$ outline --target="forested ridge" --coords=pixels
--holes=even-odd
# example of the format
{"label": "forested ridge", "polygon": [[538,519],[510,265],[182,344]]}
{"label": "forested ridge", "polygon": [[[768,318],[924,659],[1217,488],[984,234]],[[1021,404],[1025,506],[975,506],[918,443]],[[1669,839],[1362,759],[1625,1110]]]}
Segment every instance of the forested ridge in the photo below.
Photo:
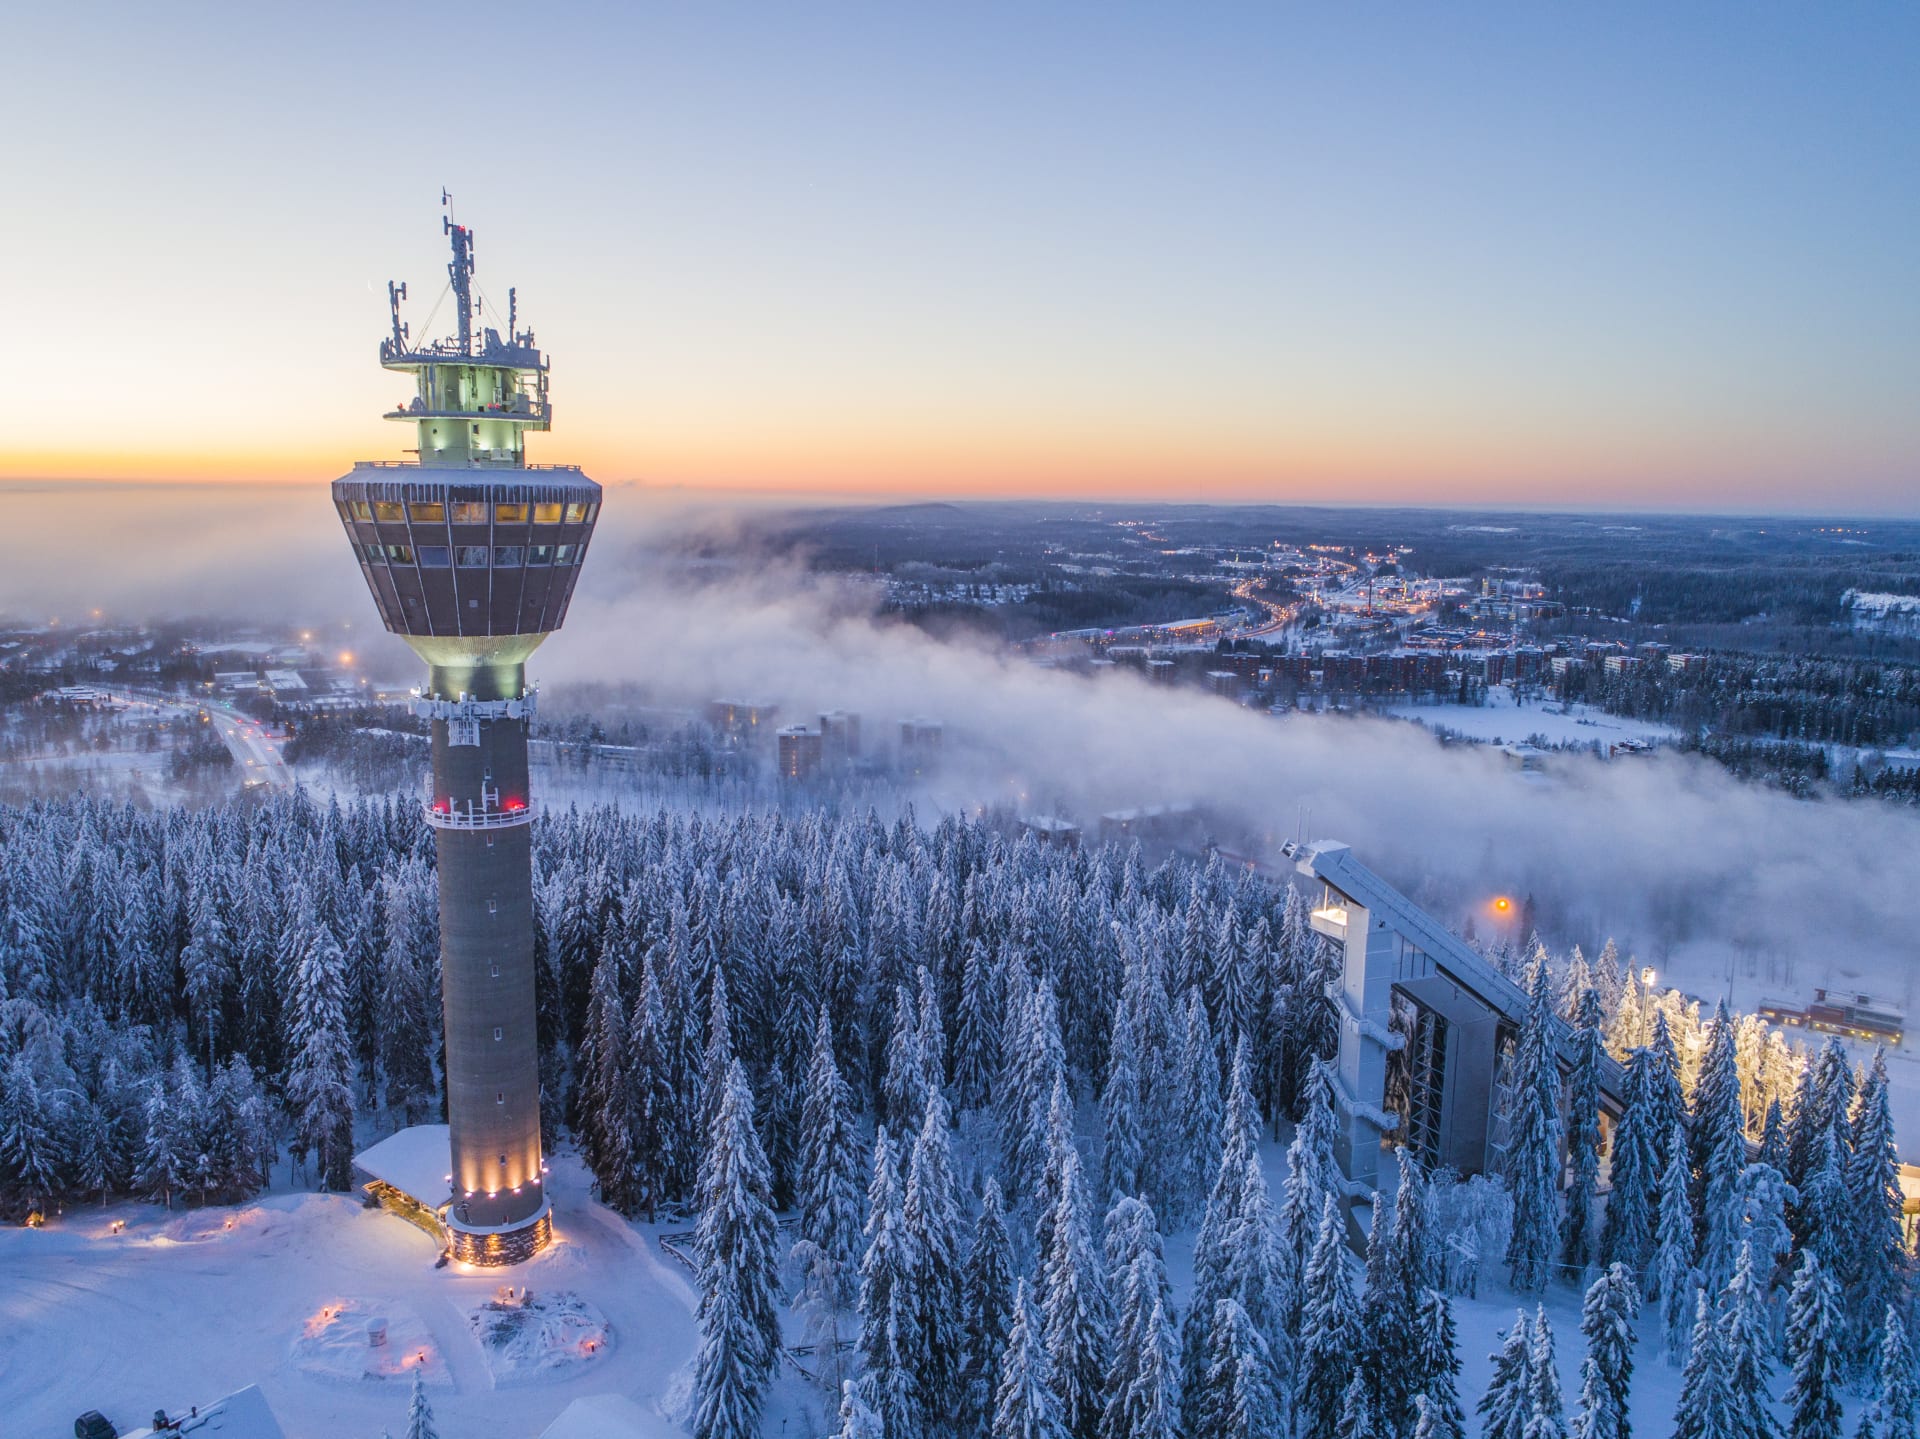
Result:
{"label": "forested ridge", "polygon": [[[1580,1393],[1561,1395],[1544,1310],[1517,1318],[1477,1407],[1487,1436],[1625,1435],[1635,1336],[1683,1372],[1674,1433],[1750,1437],[1790,1435],[1836,1437],[1843,1387],[1865,1386],[1878,1437],[1913,1433],[1908,1277],[1884,1063],[1857,1070],[1837,1041],[1808,1059],[1756,1022],[1644,990],[1617,952],[1494,954],[1529,995],[1496,1088],[1496,1175],[1463,1183],[1400,1152],[1394,1191],[1374,1198],[1363,1264],[1348,1249],[1348,1188],[1335,1163],[1333,955],[1310,931],[1300,895],[1221,862],[1042,847],[985,821],[830,814],[701,816],[598,810],[552,814],[537,825],[535,893],[544,1116],[554,1142],[578,1142],[606,1202],[629,1215],[696,1214],[701,1291],[692,1423],[698,1439],[754,1435],[790,1303],[803,1315],[845,1439],[1014,1439],[1465,1434],[1452,1299],[1500,1271],[1520,1296],[1585,1285]],[[17,1209],[126,1193],[188,1203],[249,1195],[284,1146],[313,1185],[346,1187],[356,1118],[420,1119],[437,1108],[437,954],[431,836],[411,801],[319,802],[298,793],[247,806],[149,812],[79,800],[0,811],[0,1185]],[[1623,1061],[1626,1108],[1604,1148],[1599,1093],[1608,1056]],[[1169,1279],[1163,1235],[1194,1234],[1192,1284]],[[1294,1120],[1277,1189],[1267,1142]]]}

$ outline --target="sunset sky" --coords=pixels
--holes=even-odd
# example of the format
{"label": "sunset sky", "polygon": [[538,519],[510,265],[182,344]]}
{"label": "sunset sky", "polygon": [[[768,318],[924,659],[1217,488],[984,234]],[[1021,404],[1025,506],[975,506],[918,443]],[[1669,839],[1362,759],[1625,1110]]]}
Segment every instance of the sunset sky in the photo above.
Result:
{"label": "sunset sky", "polygon": [[534,459],[579,461],[603,482],[810,491],[1456,502],[1920,513],[1920,8],[1896,5],[920,5],[39,5],[9,19],[0,253],[10,427],[0,477],[330,480],[356,458],[397,458],[410,432],[377,416],[407,391],[376,364],[388,278],[409,281],[416,337],[445,280],[439,187],[477,235],[480,284],[502,307],[510,284],[554,360],[555,431],[531,441]]}

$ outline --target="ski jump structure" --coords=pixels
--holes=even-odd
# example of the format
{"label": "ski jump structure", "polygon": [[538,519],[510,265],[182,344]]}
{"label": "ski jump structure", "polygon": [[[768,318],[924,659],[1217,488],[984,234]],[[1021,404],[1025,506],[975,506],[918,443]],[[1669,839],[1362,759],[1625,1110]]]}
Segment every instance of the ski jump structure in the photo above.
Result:
{"label": "ski jump structure", "polygon": [[[1496,1098],[1503,1051],[1517,1034],[1528,1006],[1525,992],[1423,910],[1359,862],[1345,843],[1287,843],[1281,851],[1297,870],[1323,886],[1310,915],[1312,929],[1343,947],[1342,977],[1328,989],[1339,1015],[1339,1049],[1330,1076],[1340,1126],[1334,1149],[1352,1198],[1366,1200],[1378,1186],[1381,1151],[1403,1144],[1424,1164],[1470,1175],[1500,1166],[1506,1142]],[[1622,1111],[1624,1070],[1609,1056],[1603,1056],[1600,1079],[1603,1112],[1612,1120]],[[1573,1060],[1570,1032],[1556,1019],[1563,1071]]]}

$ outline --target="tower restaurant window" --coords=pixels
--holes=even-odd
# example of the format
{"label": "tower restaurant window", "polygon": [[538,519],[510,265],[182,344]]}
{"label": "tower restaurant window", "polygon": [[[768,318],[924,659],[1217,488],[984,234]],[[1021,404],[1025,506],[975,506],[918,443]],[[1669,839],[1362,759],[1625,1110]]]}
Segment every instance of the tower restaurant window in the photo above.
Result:
{"label": "tower restaurant window", "polygon": [[408,507],[410,518],[414,523],[443,522],[446,518],[446,508],[443,502],[411,502]]}
{"label": "tower restaurant window", "polygon": [[499,503],[495,505],[495,522],[500,524],[517,523],[526,523],[528,518],[528,506],[524,503]]}
{"label": "tower restaurant window", "polygon": [[489,561],[488,547],[469,545],[458,547],[458,566],[464,568],[486,568]]}
{"label": "tower restaurant window", "polygon": [[484,502],[470,501],[453,501],[452,506],[452,522],[458,524],[486,524],[488,520],[487,506]]}
{"label": "tower restaurant window", "polygon": [[521,568],[523,561],[523,547],[516,545],[494,547],[493,563],[495,568]]}
{"label": "tower restaurant window", "polygon": [[559,524],[562,518],[562,505],[558,503],[541,503],[533,505],[533,523],[538,524]]}

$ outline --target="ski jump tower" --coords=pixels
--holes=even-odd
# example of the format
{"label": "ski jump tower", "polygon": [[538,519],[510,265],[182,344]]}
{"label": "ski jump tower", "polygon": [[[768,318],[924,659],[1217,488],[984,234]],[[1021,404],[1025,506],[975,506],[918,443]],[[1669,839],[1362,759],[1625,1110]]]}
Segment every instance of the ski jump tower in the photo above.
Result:
{"label": "ski jump tower", "polygon": [[480,323],[472,231],[445,218],[455,335],[415,344],[399,316],[405,285],[388,285],[393,331],[379,346],[383,369],[410,377],[413,392],[385,417],[416,426],[417,448],[411,461],[362,461],[332,486],[333,499],[386,629],[402,636],[429,668],[427,686],[415,692],[414,713],[431,721],[432,774],[424,814],[436,833],[448,1127],[422,1126],[384,1189],[412,1202],[414,1217],[438,1229],[454,1259],[477,1265],[516,1264],[541,1250],[553,1234],[541,1144],[535,1005],[530,837],[537,808],[529,787],[528,730],[536,703],[523,669],[532,651],[563,623],[603,494],[577,467],[525,463],[525,432],[550,428],[549,367],[530,330],[518,330],[515,294],[510,289],[505,335]]}

